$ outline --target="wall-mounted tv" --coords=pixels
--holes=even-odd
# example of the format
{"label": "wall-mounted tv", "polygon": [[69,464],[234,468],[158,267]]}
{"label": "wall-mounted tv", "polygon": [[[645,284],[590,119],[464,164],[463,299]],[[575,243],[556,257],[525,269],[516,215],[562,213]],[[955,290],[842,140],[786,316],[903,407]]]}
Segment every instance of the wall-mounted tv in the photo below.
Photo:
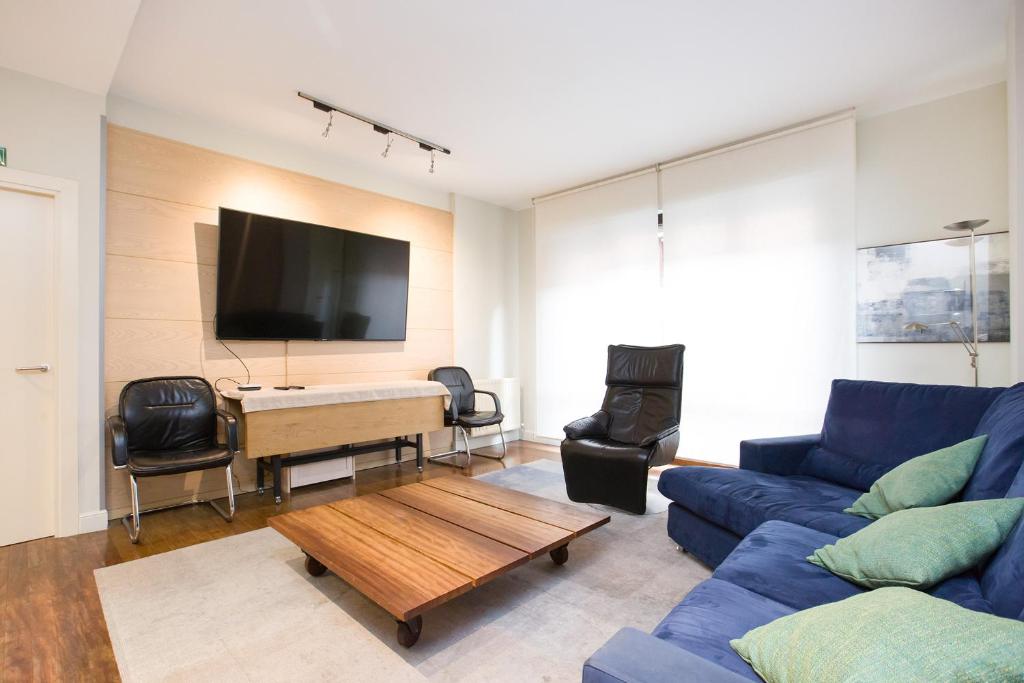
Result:
{"label": "wall-mounted tv", "polygon": [[215,334],[219,340],[404,340],[406,336],[410,247],[409,242],[223,208],[219,212],[219,236]]}

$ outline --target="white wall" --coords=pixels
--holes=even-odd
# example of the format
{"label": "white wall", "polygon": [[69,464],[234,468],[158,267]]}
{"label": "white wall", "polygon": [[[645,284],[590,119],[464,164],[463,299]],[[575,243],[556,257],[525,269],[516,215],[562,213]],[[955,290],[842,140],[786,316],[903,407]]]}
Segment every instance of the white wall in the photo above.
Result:
{"label": "white wall", "polygon": [[88,531],[93,520],[100,520],[105,528],[106,516],[102,511],[102,422],[101,379],[102,261],[101,198],[103,158],[102,139],[104,104],[103,97],[0,68],[0,91],[3,95],[3,105],[0,109],[0,144],[8,148],[8,167],[75,180],[79,185],[79,349],[80,385],[78,438],[79,458],[79,510]]}
{"label": "white wall", "polygon": [[451,209],[454,215],[454,363],[465,367],[474,378],[517,377],[519,370],[518,234],[515,211],[460,195],[452,194]]}
{"label": "white wall", "polygon": [[[952,235],[941,226],[964,219],[989,218],[984,232],[1000,232],[1008,229],[1006,86],[1001,83],[859,121],[857,128],[857,243],[861,247],[946,238]],[[858,344],[858,376],[864,379],[949,384],[972,384],[973,377],[965,350],[959,344]],[[981,385],[1003,385],[1012,382],[1010,343],[982,344],[979,366]]]}
{"label": "white wall", "polygon": [[536,348],[537,344],[536,323],[536,298],[535,275],[536,263],[534,217],[534,210],[530,208],[518,212],[516,217],[519,246],[519,270],[518,291],[519,313],[519,339],[518,346],[520,383],[521,387],[521,412],[523,427],[523,438],[531,440],[536,438],[537,423]]}
{"label": "white wall", "polygon": [[1012,251],[1011,290],[1014,295],[1011,299],[1011,321],[1012,375],[1016,382],[1024,379],[1024,341],[1021,336],[1024,332],[1024,296],[1020,295],[1022,291],[1020,264],[1024,264],[1024,243],[1019,230],[1021,218],[1024,214],[1024,0],[1012,0],[1008,25],[1007,56],[1008,67],[1007,96],[1009,179],[1008,183],[1010,218]]}

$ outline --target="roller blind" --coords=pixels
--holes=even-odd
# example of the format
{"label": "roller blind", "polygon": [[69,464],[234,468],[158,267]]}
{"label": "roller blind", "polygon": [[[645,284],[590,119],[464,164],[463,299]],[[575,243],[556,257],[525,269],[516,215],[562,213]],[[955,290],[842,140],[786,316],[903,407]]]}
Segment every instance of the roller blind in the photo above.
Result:
{"label": "roller blind", "polygon": [[598,410],[603,396],[607,345],[616,343],[647,344],[659,343],[661,331],[657,301],[659,294],[659,246],[657,234],[657,179],[653,172],[537,203],[535,208],[536,286],[536,355],[537,433],[544,437],[561,438],[564,424]]}
{"label": "roller blind", "polygon": [[855,252],[854,217],[855,127],[851,116],[684,162],[662,170],[664,221],[664,283],[666,339],[687,345],[679,457],[736,464],[740,439],[819,432],[832,378],[855,376]]}

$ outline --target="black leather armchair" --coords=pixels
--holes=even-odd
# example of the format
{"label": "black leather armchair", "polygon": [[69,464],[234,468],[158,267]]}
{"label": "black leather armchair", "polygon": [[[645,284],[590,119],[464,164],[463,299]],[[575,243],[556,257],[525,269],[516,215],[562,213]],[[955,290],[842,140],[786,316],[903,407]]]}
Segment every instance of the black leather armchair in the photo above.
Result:
{"label": "black leather armchair", "polygon": [[646,509],[648,468],[671,463],[678,448],[684,345],[649,347],[613,345],[608,347],[605,399],[600,411],[564,426],[566,437],[560,445],[568,497],[573,501],[605,504],[642,515]]}
{"label": "black leather armchair", "polygon": [[[452,444],[453,450],[429,457],[430,462],[462,468],[470,466],[472,456],[467,429],[498,425],[502,446],[502,456],[494,456],[483,454],[478,455],[498,460],[503,459],[507,451],[501,424],[504,418],[498,396],[493,392],[476,389],[469,374],[464,368],[447,366],[434,369],[428,375],[428,379],[442,383],[447,387],[451,395],[450,407],[445,411],[444,424],[452,427]],[[476,394],[488,395],[492,400],[495,408],[490,411],[476,409]],[[462,432],[465,445],[465,451],[458,450],[457,443],[456,429]],[[459,456],[462,452],[466,454],[466,465],[459,464]]]}
{"label": "black leather armchair", "polygon": [[[221,467],[226,469],[229,512],[225,511],[213,501],[206,501],[227,521],[232,521],[235,511],[232,471],[233,457],[239,451],[236,419],[233,415],[217,408],[213,388],[202,377],[161,377],[136,380],[128,383],[119,394],[118,414],[107,419],[114,469],[127,469],[130,478],[132,513],[122,518],[133,544],[138,542],[141,533],[138,478],[183,473]],[[226,444],[217,444],[217,421],[223,422]]]}

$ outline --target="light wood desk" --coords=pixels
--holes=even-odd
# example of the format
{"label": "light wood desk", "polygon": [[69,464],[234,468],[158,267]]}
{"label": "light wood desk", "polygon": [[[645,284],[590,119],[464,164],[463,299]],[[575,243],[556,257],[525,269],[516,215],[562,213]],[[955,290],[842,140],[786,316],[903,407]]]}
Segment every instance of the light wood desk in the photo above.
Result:
{"label": "light wood desk", "polygon": [[[240,446],[247,458],[257,459],[257,488],[262,494],[268,457],[272,468],[275,502],[281,502],[281,471],[283,467],[394,449],[397,463],[400,459],[402,447],[415,447],[418,471],[423,471],[423,434],[443,429],[445,396],[438,395],[394,398],[380,398],[365,401],[308,405],[244,411],[245,395],[234,392],[223,392],[227,410],[238,418]],[[289,455],[293,453],[327,448],[334,450],[302,455]],[[368,441],[379,442],[355,446]],[[414,440],[408,440],[408,435],[415,435]]]}

